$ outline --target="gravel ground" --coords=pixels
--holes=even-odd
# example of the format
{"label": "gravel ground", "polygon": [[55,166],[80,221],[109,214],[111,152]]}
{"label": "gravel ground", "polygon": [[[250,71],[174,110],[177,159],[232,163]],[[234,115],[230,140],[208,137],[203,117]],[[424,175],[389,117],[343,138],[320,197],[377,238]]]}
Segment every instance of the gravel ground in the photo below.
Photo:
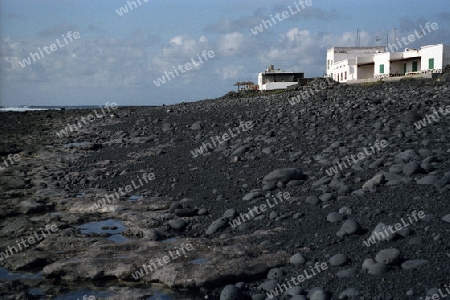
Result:
{"label": "gravel ground", "polygon": [[[242,238],[249,247],[256,247],[266,254],[286,253],[288,258],[273,268],[252,275],[220,276],[210,283],[192,290],[202,298],[227,300],[238,299],[269,299],[267,292],[278,290],[280,295],[271,299],[426,299],[443,299],[450,289],[450,246],[448,242],[450,226],[450,147],[448,126],[450,122],[450,73],[435,79],[416,79],[397,82],[358,86],[326,83],[326,88],[305,97],[304,91],[295,90],[280,94],[245,98],[234,97],[232,93],[222,98],[160,107],[129,107],[115,109],[113,119],[95,121],[86,128],[61,139],[54,134],[76,118],[89,114],[89,110],[10,113],[2,114],[1,132],[3,137],[1,157],[15,152],[25,157],[44,150],[46,145],[61,148],[63,144],[88,141],[89,145],[69,147],[71,160],[53,161],[56,174],[48,185],[57,186],[69,195],[95,190],[111,191],[128,183],[143,171],[153,172],[156,178],[142,191],[149,203],[153,197],[170,197],[171,210],[179,217],[175,208],[193,209],[195,217],[185,216],[184,223],[167,223],[158,228],[165,238],[189,238],[195,246],[195,239],[208,239],[217,244]],[[402,224],[369,247],[364,244],[376,228],[386,229],[380,223],[388,225]],[[253,208],[268,204],[265,210],[234,228],[230,224]],[[10,179],[4,179],[2,191],[4,201],[13,201],[14,197],[26,197],[26,194],[13,196]],[[11,211],[3,210],[4,228],[8,219],[21,214],[11,203]],[[103,171],[94,175],[93,166],[106,161]],[[274,199],[281,192],[290,196],[275,204]],[[204,155],[194,151],[203,145],[210,147]],[[310,276],[300,283],[294,279],[307,272]],[[303,99],[292,105],[289,100],[302,95]],[[39,186],[32,177],[31,184],[24,189]],[[22,171],[20,178],[31,177]],[[64,162],[64,170],[56,165]],[[440,298],[430,297],[441,292]],[[318,79],[312,85],[325,81]],[[217,267],[218,275],[224,269]]]}

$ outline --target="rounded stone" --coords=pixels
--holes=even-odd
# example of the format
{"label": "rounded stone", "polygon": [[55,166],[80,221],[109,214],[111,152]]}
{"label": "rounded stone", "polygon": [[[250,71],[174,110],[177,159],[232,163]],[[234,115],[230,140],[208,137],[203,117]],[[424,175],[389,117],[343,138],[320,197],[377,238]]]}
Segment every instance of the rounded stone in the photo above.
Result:
{"label": "rounded stone", "polygon": [[409,176],[413,175],[414,174],[419,173],[421,168],[419,163],[415,161],[412,161],[403,166],[403,171],[404,175]]}
{"label": "rounded stone", "polygon": [[285,294],[292,296],[299,295],[303,293],[304,292],[302,287],[298,286],[295,286],[287,290]]}
{"label": "rounded stone", "polygon": [[237,300],[242,299],[240,291],[236,286],[232,285],[227,285],[222,291],[220,295],[220,300]]}
{"label": "rounded stone", "polygon": [[311,294],[310,299],[311,300],[330,300],[331,298],[327,292],[323,290],[317,290]]}
{"label": "rounded stone", "polygon": [[172,220],[168,222],[169,225],[173,230],[180,231],[184,230],[187,226],[187,222],[183,221],[185,220],[177,219],[179,220]]}
{"label": "rounded stone", "polygon": [[330,258],[329,262],[331,265],[332,266],[341,266],[347,263],[347,256],[343,254],[337,254]]}
{"label": "rounded stone", "polygon": [[267,279],[278,279],[285,274],[281,268],[273,268],[268,272],[267,277]]}
{"label": "rounded stone", "polygon": [[385,273],[387,269],[387,266],[383,263],[376,263],[370,267],[368,271],[368,274],[375,275],[379,275]]}
{"label": "rounded stone", "polygon": [[346,278],[351,277],[355,275],[355,270],[354,268],[351,268],[347,269],[341,270],[336,273],[336,276],[339,278]]}
{"label": "rounded stone", "polygon": [[344,214],[335,212],[332,212],[327,215],[327,221],[331,222],[332,223],[337,223],[343,221],[345,216]]}
{"label": "rounded stone", "polygon": [[255,294],[254,296],[253,294],[251,299],[254,300],[265,300],[267,295],[265,294]]}
{"label": "rounded stone", "polygon": [[236,209],[232,208],[230,209],[228,209],[224,212],[223,217],[223,218],[227,218],[231,219],[235,217],[237,214],[237,213]]}
{"label": "rounded stone", "polygon": [[375,260],[379,263],[383,263],[387,265],[394,264],[398,261],[400,256],[400,252],[399,250],[394,248],[389,248],[391,249],[384,249],[379,252],[376,256]]}
{"label": "rounded stone", "polygon": [[206,231],[206,235],[210,235],[215,233],[226,227],[228,225],[228,219],[224,218],[219,218],[211,223],[211,224]]}
{"label": "rounded stone", "polygon": [[290,263],[293,264],[303,264],[307,261],[306,260],[303,256],[302,254],[298,253],[294,255],[290,258]]}
{"label": "rounded stone", "polygon": [[307,298],[303,295],[294,295],[294,296],[289,299],[291,300],[307,300]]}
{"label": "rounded stone", "polygon": [[337,233],[336,235],[339,237],[342,237],[346,235],[356,234],[357,233],[361,230],[361,225],[360,227],[359,223],[352,219],[349,219],[345,221],[341,227],[341,228]]}
{"label": "rounded stone", "polygon": [[419,259],[415,260],[410,260],[406,261],[401,265],[402,269],[417,269],[428,264],[429,262],[428,260],[424,260]]}
{"label": "rounded stone", "polygon": [[316,205],[321,202],[320,201],[316,196],[308,196],[305,201],[305,202],[309,204]]}
{"label": "rounded stone", "polygon": [[355,298],[360,295],[360,292],[354,288],[349,288],[340,293],[339,298],[340,299],[351,299]]}
{"label": "rounded stone", "polygon": [[338,191],[338,194],[343,195],[347,195],[351,193],[352,191],[352,190],[351,186],[347,185],[344,185],[340,187]]}
{"label": "rounded stone", "polygon": [[264,282],[259,285],[259,288],[264,290],[267,291],[273,290],[277,285],[278,284],[277,280],[273,279],[272,280],[268,280]]}

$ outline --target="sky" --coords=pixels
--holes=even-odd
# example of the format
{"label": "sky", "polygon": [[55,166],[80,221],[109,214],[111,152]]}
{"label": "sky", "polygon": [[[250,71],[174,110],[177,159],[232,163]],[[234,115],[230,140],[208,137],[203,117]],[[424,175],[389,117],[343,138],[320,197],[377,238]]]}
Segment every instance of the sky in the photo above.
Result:
{"label": "sky", "polygon": [[305,77],[322,77],[326,67],[326,50],[334,46],[356,46],[356,29],[360,29],[360,46],[386,46],[386,42],[394,43],[394,37],[405,37],[429,23],[438,23],[438,29],[428,32],[407,47],[412,48],[439,43],[450,44],[450,8],[448,0],[419,1],[415,0],[288,0],[284,1],[200,0],[196,1],[158,0],[0,0],[0,106],[40,105],[63,106],[103,105],[108,102],[116,102],[119,106],[175,104],[219,97],[236,88],[234,84],[239,81],[257,81],[257,74],[264,71],[270,63],[286,71],[305,73]]}

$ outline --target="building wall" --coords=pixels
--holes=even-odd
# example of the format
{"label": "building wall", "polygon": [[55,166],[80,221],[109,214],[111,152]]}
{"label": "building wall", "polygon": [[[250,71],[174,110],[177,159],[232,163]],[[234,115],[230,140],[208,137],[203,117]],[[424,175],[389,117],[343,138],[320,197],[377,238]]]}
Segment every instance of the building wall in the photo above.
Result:
{"label": "building wall", "polygon": [[261,85],[260,86],[260,90],[270,90],[285,89],[289,86],[297,84],[297,82],[268,82],[268,83]]}
{"label": "building wall", "polygon": [[357,74],[358,76],[357,70],[357,66],[354,64],[350,64],[348,67],[348,75],[347,80],[353,80],[357,79]]}
{"label": "building wall", "polygon": [[293,80],[293,75],[289,75],[280,73],[276,73],[274,74],[265,74],[263,75],[265,78],[267,83],[268,82],[292,82]]}
{"label": "building wall", "polygon": [[263,80],[262,73],[258,73],[258,85],[260,88],[260,90],[263,84]]}
{"label": "building wall", "polygon": [[443,48],[443,66],[445,69],[445,66],[450,65],[450,45],[444,45]]}
{"label": "building wall", "polygon": [[[382,76],[386,75],[390,73],[390,52],[385,52],[387,53],[383,53],[375,54],[374,59],[374,63],[373,76],[377,77],[378,76]],[[384,70],[380,70],[382,65]]]}
{"label": "building wall", "polygon": [[372,64],[370,65],[366,65],[358,66],[357,75],[358,76],[354,79],[366,79],[373,78],[374,72],[374,65]]}
{"label": "building wall", "polygon": [[406,73],[411,72],[413,72],[413,63],[416,62],[417,62],[417,71],[420,71],[421,69],[421,60],[422,59],[419,58],[409,61],[406,62]]}
{"label": "building wall", "polygon": [[436,45],[428,47],[424,47],[420,50],[421,58],[421,70],[429,70],[429,60],[432,59],[434,60],[434,67],[430,69],[443,69],[444,57],[443,53],[444,49],[443,44],[438,44],[440,45]]}
{"label": "building wall", "polygon": [[390,67],[390,73],[395,74],[405,75],[404,74],[404,61],[393,61],[395,62],[391,62]]}
{"label": "building wall", "polygon": [[348,77],[349,71],[349,60],[344,60],[336,63],[332,66],[332,70],[333,78],[335,81],[342,82],[346,82]]}

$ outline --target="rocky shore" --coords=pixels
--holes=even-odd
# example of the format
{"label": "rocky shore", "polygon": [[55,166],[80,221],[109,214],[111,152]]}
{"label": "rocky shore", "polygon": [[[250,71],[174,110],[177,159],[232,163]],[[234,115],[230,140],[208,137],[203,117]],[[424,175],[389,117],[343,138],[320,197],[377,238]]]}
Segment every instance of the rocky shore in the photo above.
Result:
{"label": "rocky shore", "polygon": [[[359,85],[329,84],[307,97],[303,90],[244,98],[231,95],[216,99],[159,107],[119,107],[73,132],[60,133],[67,126],[92,113],[88,110],[33,111],[0,113],[0,267],[0,294],[3,299],[162,299],[254,299],[323,299],[445,299],[450,293],[450,132],[450,72],[434,79],[412,79],[396,82]],[[321,78],[309,83],[320,87]]]}

